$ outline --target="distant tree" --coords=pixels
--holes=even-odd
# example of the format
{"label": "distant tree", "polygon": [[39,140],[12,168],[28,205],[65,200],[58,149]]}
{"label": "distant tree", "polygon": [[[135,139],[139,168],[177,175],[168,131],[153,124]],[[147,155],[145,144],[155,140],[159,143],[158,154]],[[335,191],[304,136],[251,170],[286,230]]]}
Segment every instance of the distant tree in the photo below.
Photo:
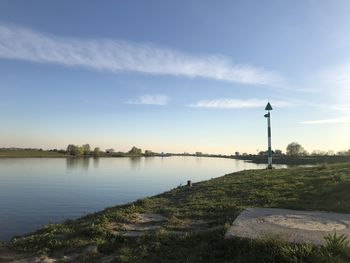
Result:
{"label": "distant tree", "polygon": [[275,155],[282,155],[282,150],[276,149],[274,152]]}
{"label": "distant tree", "polygon": [[202,156],[204,154],[201,152],[196,152],[195,155],[198,156]]}
{"label": "distant tree", "polygon": [[267,152],[265,151],[259,151],[258,154],[259,156],[263,156],[267,155]]}
{"label": "distant tree", "polygon": [[82,147],[83,155],[87,156],[88,155],[90,154],[91,150],[91,148],[89,144],[85,144],[80,147]]}
{"label": "distant tree", "polygon": [[69,146],[68,144],[67,150],[67,154],[75,156],[78,156],[83,154],[83,150],[82,147],[77,146],[72,144],[70,144]]}
{"label": "distant tree", "polygon": [[93,152],[93,156],[95,157],[99,157],[100,155],[100,148],[99,147],[95,147],[94,151]]}
{"label": "distant tree", "polygon": [[70,143],[67,147],[66,152],[67,150],[67,154],[71,155],[75,155],[73,154],[75,146],[71,144]]}
{"label": "distant tree", "polygon": [[312,151],[311,155],[319,156],[323,156],[326,155],[326,152],[321,150],[316,150]]}
{"label": "distant tree", "polygon": [[299,143],[293,142],[289,144],[286,149],[287,155],[294,156],[300,156],[307,155],[307,153],[303,147],[299,144]]}
{"label": "distant tree", "polygon": [[109,153],[113,153],[114,151],[114,149],[112,148],[108,149],[106,149],[105,152],[109,154]]}
{"label": "distant tree", "polygon": [[346,151],[339,151],[338,150],[337,155],[350,155],[350,149]]}
{"label": "distant tree", "polygon": [[336,154],[335,153],[333,150],[328,150],[326,154],[327,155],[331,156]]}
{"label": "distant tree", "polygon": [[235,156],[239,156],[240,154],[240,152],[236,151],[235,154]]}
{"label": "distant tree", "polygon": [[128,152],[129,154],[134,156],[138,156],[142,155],[142,151],[141,149],[134,146],[135,147],[131,147],[133,148]]}
{"label": "distant tree", "polygon": [[155,154],[153,151],[149,150],[145,150],[145,156],[154,156]]}
{"label": "distant tree", "polygon": [[82,146],[78,146],[78,155],[80,156],[84,154],[84,148]]}

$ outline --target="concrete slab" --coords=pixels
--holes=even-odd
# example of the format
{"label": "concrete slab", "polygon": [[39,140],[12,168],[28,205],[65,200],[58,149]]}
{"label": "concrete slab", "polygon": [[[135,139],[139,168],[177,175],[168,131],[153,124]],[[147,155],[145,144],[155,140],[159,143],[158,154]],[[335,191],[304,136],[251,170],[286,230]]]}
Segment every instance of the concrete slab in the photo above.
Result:
{"label": "concrete slab", "polygon": [[333,213],[329,212],[313,211],[306,211],[270,208],[250,208],[243,211],[236,219],[226,233],[225,238],[230,238],[239,237],[253,239],[267,237],[276,237],[287,242],[300,243],[311,243],[317,245],[325,244],[325,236],[330,233],[345,234],[350,241],[350,214]]}
{"label": "concrete slab", "polygon": [[167,218],[162,215],[158,214],[146,213],[136,213],[134,214],[135,218],[135,221],[138,223],[150,223],[159,222],[163,222],[167,220]]}

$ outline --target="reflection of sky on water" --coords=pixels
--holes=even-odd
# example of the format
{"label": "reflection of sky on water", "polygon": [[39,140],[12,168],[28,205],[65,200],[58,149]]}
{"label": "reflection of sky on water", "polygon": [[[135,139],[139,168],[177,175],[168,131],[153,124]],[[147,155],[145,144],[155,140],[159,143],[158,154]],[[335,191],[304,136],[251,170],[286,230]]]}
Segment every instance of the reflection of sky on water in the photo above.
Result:
{"label": "reflection of sky on water", "polygon": [[101,210],[106,207],[129,202],[146,196],[150,196],[173,188],[190,180],[194,182],[205,180],[243,169],[265,168],[265,165],[259,165],[231,159],[190,157],[180,157],[114,158],[56,158],[0,159],[0,239],[7,239],[16,234],[21,234],[32,231],[49,222],[56,222],[68,218],[75,218],[85,214]]}

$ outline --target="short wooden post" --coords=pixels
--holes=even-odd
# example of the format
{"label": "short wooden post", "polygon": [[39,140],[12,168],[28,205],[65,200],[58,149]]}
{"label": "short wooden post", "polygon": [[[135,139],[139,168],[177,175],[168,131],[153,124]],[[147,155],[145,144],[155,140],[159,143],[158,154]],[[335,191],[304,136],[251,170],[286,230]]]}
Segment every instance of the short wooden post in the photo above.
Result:
{"label": "short wooden post", "polygon": [[188,180],[187,183],[187,187],[192,187],[192,183],[191,180]]}

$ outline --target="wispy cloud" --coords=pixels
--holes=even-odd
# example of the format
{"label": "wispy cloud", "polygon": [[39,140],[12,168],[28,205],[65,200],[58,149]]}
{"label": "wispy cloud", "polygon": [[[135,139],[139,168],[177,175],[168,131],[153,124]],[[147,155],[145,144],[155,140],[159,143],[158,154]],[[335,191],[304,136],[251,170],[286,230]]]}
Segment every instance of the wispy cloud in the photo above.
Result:
{"label": "wispy cloud", "polygon": [[4,25],[0,25],[0,58],[24,60],[41,63],[53,63],[71,66],[80,66],[100,70],[115,72],[136,72],[150,74],[159,74],[189,77],[200,77],[212,79],[246,84],[269,85],[276,85],[282,81],[282,78],[278,72],[265,70],[265,69],[247,65],[235,64],[227,57],[216,55],[193,55],[174,50],[146,44],[138,44],[122,41],[103,39],[85,39],[58,37],[33,31],[29,29],[19,27]]}
{"label": "wispy cloud", "polygon": [[[261,108],[266,106],[267,102],[266,100],[254,99],[242,100],[238,99],[226,98],[220,98],[222,99],[206,100],[201,100],[193,104],[190,104],[189,107],[200,108],[208,108],[229,109],[234,109]],[[285,101],[273,101],[271,102],[274,108],[275,107],[284,107],[293,106],[293,104],[289,102]]]}
{"label": "wispy cloud", "polygon": [[165,95],[143,95],[141,96],[140,96],[134,100],[127,101],[126,103],[129,104],[148,105],[162,105],[160,106],[166,105],[168,104],[169,98]]}
{"label": "wispy cloud", "polygon": [[323,119],[315,120],[305,121],[299,122],[302,124],[314,125],[323,124],[345,124],[350,123],[350,117],[342,117],[340,118]]}

